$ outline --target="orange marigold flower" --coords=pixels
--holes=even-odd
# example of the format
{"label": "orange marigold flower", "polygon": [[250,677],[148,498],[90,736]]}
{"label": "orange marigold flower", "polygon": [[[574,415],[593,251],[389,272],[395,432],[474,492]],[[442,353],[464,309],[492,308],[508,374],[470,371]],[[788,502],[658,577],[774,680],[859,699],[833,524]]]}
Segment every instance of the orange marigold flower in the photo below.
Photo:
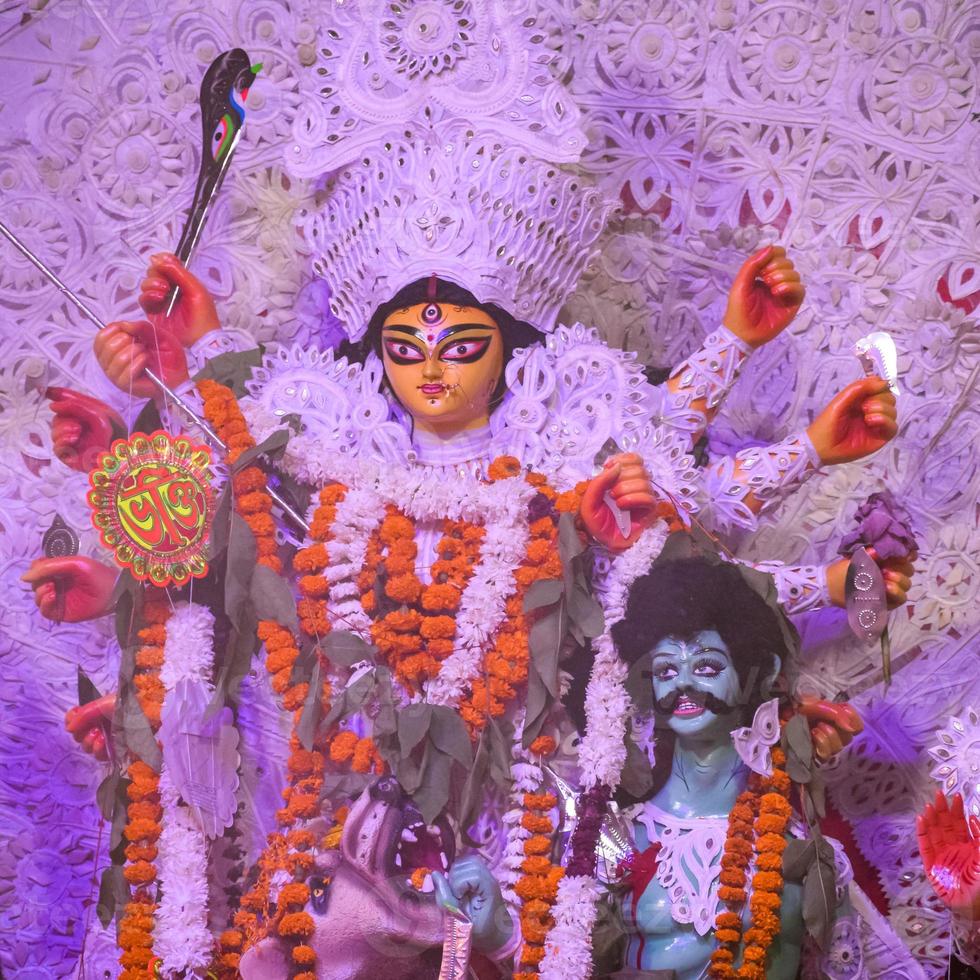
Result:
{"label": "orange marigold flower", "polygon": [[272,509],[273,503],[270,495],[264,491],[254,491],[249,493],[239,496],[236,503],[239,513],[245,515],[257,513],[269,513]]}
{"label": "orange marigold flower", "polygon": [[253,532],[256,536],[267,535],[271,535],[275,533],[275,523],[273,519],[270,515],[262,513],[244,515],[244,519]]}
{"label": "orange marigold flower", "polygon": [[740,941],[741,935],[740,931],[736,929],[715,929],[715,937],[719,943],[736,943]]}
{"label": "orange marigold flower", "polygon": [[512,456],[501,456],[492,461],[488,469],[488,477],[494,481],[513,478],[520,475],[522,471],[521,465],[518,459]]}
{"label": "orange marigold flower", "polygon": [[358,736],[353,731],[345,730],[336,734],[331,741],[330,750],[330,756],[331,760],[337,763],[345,762],[353,756],[355,748],[359,740]]}
{"label": "orange marigold flower", "polygon": [[294,962],[300,965],[306,966],[310,966],[314,964],[316,960],[316,954],[313,948],[305,944],[301,944],[294,947],[292,951],[292,957]]}
{"label": "orange marigold flower", "polygon": [[296,552],[293,559],[293,567],[297,572],[304,573],[318,572],[325,568],[329,561],[327,550],[323,543],[317,542]]}
{"label": "orange marigold flower", "polygon": [[251,466],[237,472],[233,478],[233,488],[236,494],[240,497],[265,488],[267,484],[267,477],[259,467]]}
{"label": "orange marigold flower", "polygon": [[524,943],[520,955],[522,963],[536,966],[540,964],[544,957],[545,947],[542,945],[535,945]]}
{"label": "orange marigold flower", "polygon": [[391,611],[383,618],[383,625],[397,633],[409,633],[418,632],[423,623],[423,618],[418,611],[410,609]]}
{"label": "orange marigold flower", "polygon": [[432,584],[425,588],[422,598],[422,606],[426,611],[435,612],[449,610],[455,610],[459,606],[461,592],[455,585],[447,584]]}
{"label": "orange marigold flower", "polygon": [[734,904],[744,903],[746,900],[746,891],[742,888],[721,885],[719,888],[719,897],[723,902]]}
{"label": "orange marigold flower", "polygon": [[164,651],[162,646],[144,646],[139,648],[135,656],[135,662],[136,666],[144,670],[157,670],[162,667],[164,659]]}
{"label": "orange marigold flower", "polygon": [[284,938],[300,937],[305,938],[313,934],[314,926],[312,916],[305,912],[298,912],[286,915],[280,921],[278,929],[279,935]]}
{"label": "orange marigold flower", "polygon": [[222,947],[229,949],[240,949],[244,938],[243,933],[237,929],[224,931],[221,935],[220,940]]}
{"label": "orange marigold flower", "polygon": [[785,837],[780,833],[767,833],[759,836],[756,846],[760,854],[768,853],[781,855],[786,848],[787,844]]}
{"label": "orange marigold flower", "polygon": [[282,886],[279,892],[278,899],[279,906],[294,905],[304,905],[310,899],[310,891],[307,884],[299,882],[291,882]]}
{"label": "orange marigold flower", "polygon": [[557,797],[551,793],[543,793],[537,794],[529,793],[525,793],[523,800],[524,807],[533,810],[549,810],[554,808],[557,804]]}
{"label": "orange marigold flower", "polygon": [[363,738],[358,741],[353,753],[351,767],[354,772],[361,773],[366,773],[370,771],[374,760],[375,750],[373,741],[369,738]]}
{"label": "orange marigold flower", "polygon": [[318,575],[305,575],[300,577],[298,582],[301,592],[306,596],[313,598],[323,598],[329,593],[330,584],[325,577]]}
{"label": "orange marigold flower", "polygon": [[272,675],[271,684],[274,691],[278,694],[283,694],[290,686],[292,672],[290,668],[286,668],[278,671]]}
{"label": "orange marigold flower", "polygon": [[765,871],[759,871],[753,876],[752,885],[754,891],[777,892],[781,890],[783,886],[783,880],[781,874]]}
{"label": "orange marigold flower", "polygon": [[731,929],[741,929],[741,919],[736,913],[729,911],[724,911],[718,914],[715,924],[716,928]]}
{"label": "orange marigold flower", "polygon": [[165,643],[167,634],[165,624],[151,624],[142,628],[138,632],[138,636],[145,644],[161,646]]}
{"label": "orange marigold flower", "polygon": [[124,833],[127,839],[134,842],[143,840],[154,841],[159,837],[161,830],[160,824],[153,820],[143,819],[136,819],[130,821],[124,829]]}
{"label": "orange marigold flower", "polygon": [[549,854],[551,847],[551,842],[550,838],[544,835],[533,835],[524,842],[524,853],[529,856],[534,855],[540,855]]}
{"label": "orange marigold flower", "polygon": [[782,869],[783,860],[780,855],[771,853],[767,854],[760,853],[756,860],[756,865],[760,870],[778,872]]}
{"label": "orange marigold flower", "polygon": [[455,636],[456,630],[456,620],[452,617],[443,615],[424,617],[419,628],[420,635],[426,639],[449,639]]}
{"label": "orange marigold flower", "polygon": [[555,508],[561,513],[578,513],[581,506],[581,494],[574,490],[558,494],[555,501]]}
{"label": "orange marigold flower", "polygon": [[532,754],[544,756],[549,756],[554,752],[557,746],[556,740],[552,737],[547,735],[543,735],[535,739],[531,744],[529,749]]}
{"label": "orange marigold flower", "polygon": [[155,866],[149,862],[140,861],[125,866],[124,871],[124,876],[129,883],[133,884],[147,884],[155,879],[157,870]]}
{"label": "orange marigold flower", "polygon": [[404,574],[389,578],[385,583],[385,595],[397,602],[409,604],[417,601],[422,591],[422,584],[414,574]]}
{"label": "orange marigold flower", "polygon": [[777,911],[781,908],[781,896],[776,893],[763,891],[754,893],[750,901],[750,907],[754,915],[758,914],[755,909]]}

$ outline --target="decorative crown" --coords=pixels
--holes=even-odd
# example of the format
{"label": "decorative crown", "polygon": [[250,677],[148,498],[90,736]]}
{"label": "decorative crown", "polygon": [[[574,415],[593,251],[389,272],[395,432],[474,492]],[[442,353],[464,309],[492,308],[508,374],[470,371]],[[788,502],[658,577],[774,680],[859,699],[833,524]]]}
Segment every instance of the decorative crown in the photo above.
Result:
{"label": "decorative crown", "polygon": [[335,4],[325,41],[318,49],[314,88],[295,123],[287,167],[299,177],[329,178],[323,209],[302,213],[300,227],[314,254],[314,269],[331,284],[331,307],[353,340],[361,337],[374,310],[411,281],[435,273],[468,289],[482,302],[496,304],[545,332],[553,329],[558,311],[589,260],[612,206],[587,179],[560,166],[577,161],[586,142],[577,108],[549,68],[554,56],[526,3],[500,4],[469,0],[344,0]]}

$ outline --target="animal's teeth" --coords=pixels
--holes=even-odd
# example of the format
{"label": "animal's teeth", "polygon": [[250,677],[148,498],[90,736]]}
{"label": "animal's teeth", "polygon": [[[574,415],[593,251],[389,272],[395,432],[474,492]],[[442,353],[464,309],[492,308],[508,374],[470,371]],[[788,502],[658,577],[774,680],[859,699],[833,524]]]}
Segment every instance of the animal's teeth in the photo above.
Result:
{"label": "animal's teeth", "polygon": [[396,853],[394,860],[395,866],[400,868],[402,865],[402,859],[400,853]]}
{"label": "animal's teeth", "polygon": [[401,840],[407,842],[416,843],[418,840],[417,836],[412,831],[407,828],[404,828],[401,834]]}
{"label": "animal's teeth", "polygon": [[423,881],[421,889],[422,893],[431,893],[434,889],[431,875],[427,875]]}
{"label": "animal's teeth", "polygon": [[448,863],[446,855],[440,851],[439,855],[443,870],[448,870]]}

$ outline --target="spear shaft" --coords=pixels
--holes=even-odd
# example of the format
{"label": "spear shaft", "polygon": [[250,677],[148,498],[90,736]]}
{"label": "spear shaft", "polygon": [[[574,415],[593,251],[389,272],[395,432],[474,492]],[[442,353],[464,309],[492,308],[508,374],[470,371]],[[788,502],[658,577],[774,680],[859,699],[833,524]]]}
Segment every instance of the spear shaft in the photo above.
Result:
{"label": "spear shaft", "polygon": [[[106,325],[91,308],[52,271],[16,234],[0,220],[0,233],[30,262],[41,272],[43,276],[91,322],[101,331]],[[171,388],[154,372],[146,368],[144,374],[192,423],[199,427],[209,441],[226,455],[228,447],[207,422],[203,419]],[[282,498],[273,487],[267,487],[270,496],[286,516],[299,528],[305,531],[309,530],[306,522],[287,501]]]}

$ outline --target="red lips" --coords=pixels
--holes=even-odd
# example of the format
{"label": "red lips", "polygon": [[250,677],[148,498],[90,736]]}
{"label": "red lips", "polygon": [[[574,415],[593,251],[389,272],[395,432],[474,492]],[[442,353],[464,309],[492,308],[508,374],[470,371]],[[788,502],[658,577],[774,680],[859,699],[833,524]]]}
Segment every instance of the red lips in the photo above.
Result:
{"label": "red lips", "polygon": [[445,389],[446,386],[442,384],[425,384],[420,386],[419,385],[419,390],[426,395],[432,395],[442,393]]}

